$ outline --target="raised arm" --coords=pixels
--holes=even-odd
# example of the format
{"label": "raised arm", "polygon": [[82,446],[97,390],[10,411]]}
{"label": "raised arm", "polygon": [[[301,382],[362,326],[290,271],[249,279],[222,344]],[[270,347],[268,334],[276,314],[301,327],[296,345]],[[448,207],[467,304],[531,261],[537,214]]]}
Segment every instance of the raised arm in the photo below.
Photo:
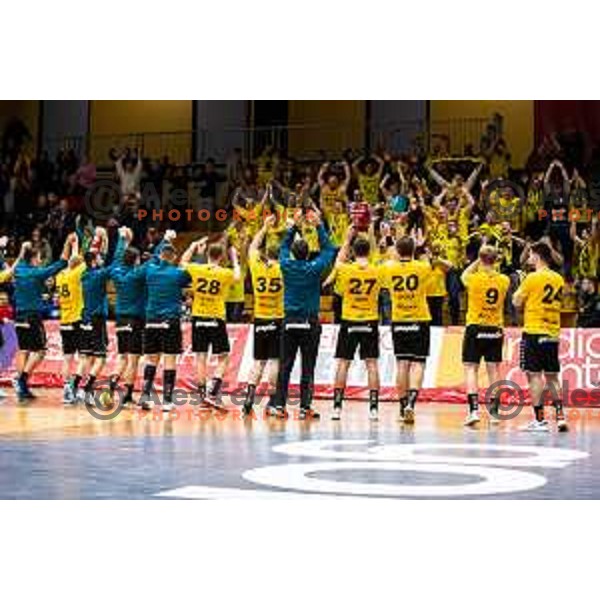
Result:
{"label": "raised arm", "polygon": [[124,174],[123,163],[123,155],[122,152],[115,162],[115,166],[119,179],[123,179],[122,178]]}
{"label": "raised arm", "polygon": [[276,215],[269,215],[261,228],[256,234],[253,239],[249,247],[249,251],[248,252],[251,257],[259,252],[259,250],[263,242],[267,232],[269,228],[274,226],[276,222]]}
{"label": "raised arm", "polygon": [[384,178],[380,181],[379,188],[386,200],[388,200],[391,198],[391,194],[387,188],[387,184],[390,178],[390,174],[386,174]]}
{"label": "raised arm", "polygon": [[241,279],[241,270],[237,252],[237,250],[232,246],[229,251],[231,261],[233,269],[233,278],[234,282],[239,282]]}
{"label": "raised arm", "polygon": [[577,246],[581,246],[583,242],[582,241],[577,234],[576,223],[573,219],[570,224],[570,236],[572,240]]}
{"label": "raised arm", "polygon": [[450,183],[442,177],[434,168],[433,164],[428,164],[427,169],[430,175],[435,182],[441,187],[445,189]]}
{"label": "raised arm", "polygon": [[340,265],[344,264],[349,260],[352,242],[354,238],[355,232],[353,227],[349,227],[346,237],[343,244],[338,253],[334,269],[338,269]]}
{"label": "raised arm", "polygon": [[479,259],[477,259],[466,268],[463,272],[461,276],[461,281],[466,288],[469,278],[479,269],[480,263]]}
{"label": "raised arm", "polygon": [[288,223],[288,228],[286,233],[282,241],[280,249],[279,258],[282,265],[290,261],[291,259],[291,247],[294,237],[298,231],[297,224],[291,219]]}
{"label": "raised arm", "polygon": [[318,179],[319,186],[322,187],[326,184],[325,175],[329,166],[329,162],[326,162],[321,165],[318,175],[317,179]]}
{"label": "raised arm", "polygon": [[483,162],[479,162],[479,164],[475,167],[465,183],[464,187],[469,193],[475,184],[480,173],[483,167]]}
{"label": "raised arm", "polygon": [[399,177],[400,183],[400,193],[404,195],[406,195],[408,191],[408,187],[406,179],[403,172],[403,165],[402,161],[398,161],[397,164],[397,172]]}
{"label": "raised arm", "polygon": [[205,250],[208,239],[207,237],[204,237],[191,243],[181,257],[180,262],[180,267],[186,267],[192,260],[196,254],[203,254]]}
{"label": "raised arm", "polygon": [[370,156],[377,162],[378,166],[376,173],[376,175],[380,178],[383,172],[384,166],[385,166],[385,162],[382,157],[374,153]]}
{"label": "raised arm", "polygon": [[351,168],[348,162],[349,161],[344,161],[343,166],[344,164],[344,179],[341,183],[340,181],[340,186],[343,187],[344,191],[345,191],[351,179]]}

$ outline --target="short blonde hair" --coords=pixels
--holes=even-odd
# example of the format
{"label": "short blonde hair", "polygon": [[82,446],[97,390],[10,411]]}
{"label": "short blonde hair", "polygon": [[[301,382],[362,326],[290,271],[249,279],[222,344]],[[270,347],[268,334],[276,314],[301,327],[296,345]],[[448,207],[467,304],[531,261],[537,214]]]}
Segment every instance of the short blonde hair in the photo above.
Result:
{"label": "short blonde hair", "polygon": [[479,252],[479,258],[481,262],[487,265],[493,265],[497,261],[499,253],[496,247],[488,244],[481,245]]}

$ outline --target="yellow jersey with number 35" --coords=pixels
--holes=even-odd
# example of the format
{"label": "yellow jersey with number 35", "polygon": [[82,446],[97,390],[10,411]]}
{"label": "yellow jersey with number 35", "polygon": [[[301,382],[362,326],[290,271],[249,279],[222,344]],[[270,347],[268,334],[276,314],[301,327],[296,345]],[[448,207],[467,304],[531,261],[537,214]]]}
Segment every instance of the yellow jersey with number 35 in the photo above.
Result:
{"label": "yellow jersey with number 35", "polygon": [[340,265],[337,272],[338,289],[342,297],[342,320],[353,321],[377,321],[379,317],[379,295],[382,285],[383,267],[374,265],[355,262]]}
{"label": "yellow jersey with number 35", "polygon": [[552,337],[558,338],[560,333],[561,312],[564,281],[562,276],[547,267],[526,276],[515,294],[524,300],[524,332],[531,334],[545,334]]}
{"label": "yellow jersey with number 35", "polygon": [[275,261],[264,262],[257,253],[251,253],[249,257],[249,263],[254,293],[254,319],[282,319],[284,315],[284,296],[283,279],[280,264]]}
{"label": "yellow jersey with number 35", "polygon": [[473,273],[463,275],[462,281],[467,291],[468,308],[466,318],[466,325],[476,325],[502,328],[504,324],[504,304],[510,281],[507,276],[491,270],[479,270]]}
{"label": "yellow jersey with number 35", "polygon": [[431,285],[432,269],[428,262],[416,260],[409,260],[405,261],[391,261],[384,264],[385,286],[389,290],[392,307],[392,322],[430,321],[431,317],[427,300],[427,296]]}
{"label": "yellow jersey with number 35", "polygon": [[225,303],[231,286],[234,281],[233,269],[209,264],[190,264],[185,268],[192,280],[191,286],[193,294],[192,313],[193,317],[211,318],[224,320],[226,315]]}
{"label": "yellow jersey with number 35", "polygon": [[68,268],[61,271],[57,274],[55,282],[58,300],[61,324],[71,324],[81,320],[84,304],[81,278],[86,269],[86,265],[82,262],[81,264],[73,268]]}

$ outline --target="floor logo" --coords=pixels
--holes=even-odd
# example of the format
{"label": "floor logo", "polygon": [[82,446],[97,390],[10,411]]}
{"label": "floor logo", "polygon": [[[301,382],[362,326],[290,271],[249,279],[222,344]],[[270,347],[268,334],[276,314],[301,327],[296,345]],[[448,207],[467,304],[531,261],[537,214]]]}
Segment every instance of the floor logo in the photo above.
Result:
{"label": "floor logo", "polygon": [[[576,461],[588,457],[589,453],[569,449],[520,445],[437,443],[393,444],[374,444],[369,440],[315,440],[278,445],[273,448],[274,452],[290,457],[312,459],[305,462],[285,463],[255,468],[244,472],[241,478],[261,487],[253,489],[188,486],[159,493],[161,497],[200,499],[285,498],[329,498],[339,500],[345,497],[375,497],[388,498],[481,496],[523,492],[542,487],[547,481],[543,475],[526,470],[532,468],[564,468]],[[352,477],[352,472],[391,472],[399,474],[399,483],[380,483]],[[442,482],[433,484],[411,483],[409,473],[433,475]],[[326,473],[335,474],[336,479],[326,479]],[[463,480],[456,483],[457,476]]]}

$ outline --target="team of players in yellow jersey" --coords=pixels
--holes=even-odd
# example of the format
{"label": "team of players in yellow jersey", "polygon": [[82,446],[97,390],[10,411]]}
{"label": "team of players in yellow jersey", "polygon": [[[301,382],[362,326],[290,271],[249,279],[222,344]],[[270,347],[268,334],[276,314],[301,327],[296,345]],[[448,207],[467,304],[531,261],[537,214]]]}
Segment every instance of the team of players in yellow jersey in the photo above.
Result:
{"label": "team of players in yellow jersey", "polygon": [[[391,328],[396,365],[396,384],[400,407],[399,418],[406,424],[414,423],[416,406],[430,349],[430,314],[427,300],[432,272],[429,261],[415,259],[415,241],[408,236],[397,240],[390,259],[379,265],[370,260],[372,249],[368,240],[351,230],[336,259],[337,287],[342,297],[342,321],[339,328],[336,351],[337,367],[335,376],[332,419],[340,420],[349,367],[357,351],[366,368],[369,388],[369,418],[378,419],[379,383],[379,296],[382,289],[389,290],[392,307]],[[567,426],[560,398],[560,366],[558,354],[563,277],[550,268],[552,257],[549,247],[542,242],[531,247],[528,263],[533,270],[524,279],[514,298],[514,304],[524,308],[524,324],[521,346],[521,367],[527,373],[535,418],[526,429],[537,431],[549,431],[549,424],[544,415],[544,400],[550,387],[559,431],[565,431]],[[468,305],[462,355],[465,371],[468,411],[465,425],[472,426],[480,421],[478,376],[481,361],[485,360],[489,383],[498,381],[502,356],[505,301],[510,279],[496,270],[497,250],[491,246],[482,246],[478,259],[463,272],[462,281],[467,291]],[[273,218],[269,218],[255,237],[249,250],[249,264],[254,290],[254,365],[248,383],[244,413],[249,414],[253,409],[257,387],[260,383],[267,361],[271,363],[268,380],[272,388],[276,386],[281,348],[281,330],[284,313],[283,281],[276,248],[265,245],[264,240]],[[187,266],[193,279],[194,301],[192,307],[195,334],[200,331],[193,349],[203,357],[199,374],[201,382],[206,381],[205,358],[209,349],[220,358],[212,391],[220,388],[229,350],[225,320],[225,303],[229,286],[235,280],[236,272],[219,265],[225,257],[222,251],[208,247],[208,264]],[[500,422],[500,396],[493,396],[488,408],[490,423]]]}
{"label": "team of players in yellow jersey", "polygon": [[[397,240],[388,260],[377,264],[371,260],[373,249],[368,240],[351,229],[338,254],[335,266],[337,288],[342,296],[342,321],[339,328],[336,351],[337,367],[335,376],[332,419],[339,420],[341,416],[348,371],[357,351],[366,368],[369,392],[369,418],[378,419],[379,385],[379,296],[382,289],[389,290],[392,308],[391,328],[396,365],[396,386],[400,406],[399,417],[406,424],[414,423],[416,406],[430,349],[430,314],[427,298],[431,287],[432,269],[428,260],[415,259],[415,241],[408,236]],[[560,366],[558,354],[563,277],[550,268],[552,257],[549,246],[540,241],[531,247],[528,262],[533,271],[526,276],[512,301],[525,312],[521,346],[521,368],[527,373],[535,419],[526,428],[537,431],[549,431],[549,424],[544,415],[544,400],[550,388],[559,431],[565,431],[567,426],[560,398]],[[465,424],[471,426],[479,422],[479,366],[484,359],[490,384],[499,380],[499,365],[502,361],[504,311],[509,279],[496,270],[497,250],[491,246],[482,246],[478,260],[463,271],[462,280],[467,291],[468,305],[462,355],[465,371],[468,411]],[[233,268],[223,266],[228,258],[224,247],[203,239],[192,244],[182,257],[181,264],[192,278],[192,302],[193,350],[198,356],[199,390],[206,396],[208,352],[216,356],[217,364],[209,394],[214,401],[219,396],[230,350],[226,324],[225,305],[230,288],[241,276],[238,261],[233,257]],[[253,411],[257,387],[261,381],[266,365],[270,363],[268,379],[272,392],[270,408],[278,379],[284,306],[283,279],[276,246],[264,243],[275,217],[269,217],[255,236],[249,250],[249,264],[254,292],[254,364],[248,383],[244,413]],[[57,278],[57,289],[69,291],[61,301],[61,331],[67,339],[69,326],[79,320],[83,301],[79,273],[75,267],[62,271]],[[488,406],[490,423],[499,422],[500,397],[494,396]],[[69,371],[72,354],[65,346],[65,370]],[[204,264],[193,262],[195,255],[206,255]]]}

